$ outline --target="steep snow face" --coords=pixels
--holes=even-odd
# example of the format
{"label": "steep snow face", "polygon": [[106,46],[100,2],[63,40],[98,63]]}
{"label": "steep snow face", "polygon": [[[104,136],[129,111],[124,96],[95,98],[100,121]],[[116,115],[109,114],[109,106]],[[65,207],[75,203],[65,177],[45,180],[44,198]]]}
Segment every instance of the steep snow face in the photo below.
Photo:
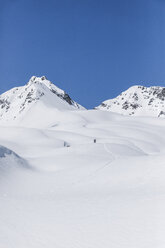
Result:
{"label": "steep snow face", "polygon": [[137,86],[133,86],[116,97],[116,98],[105,101],[100,105],[95,109],[97,109],[110,111],[118,113],[125,115],[146,116],[159,117],[165,117],[165,88],[156,86],[152,87]]}
{"label": "steep snow face", "polygon": [[42,78],[33,76],[30,80],[25,86],[14,88],[6,92],[0,96],[0,121],[5,121],[18,120],[22,118],[32,107],[40,102],[45,105],[52,109],[53,108],[60,110],[72,110],[83,109],[83,107],[71,99],[69,95],[49,81],[45,76],[41,77]]}

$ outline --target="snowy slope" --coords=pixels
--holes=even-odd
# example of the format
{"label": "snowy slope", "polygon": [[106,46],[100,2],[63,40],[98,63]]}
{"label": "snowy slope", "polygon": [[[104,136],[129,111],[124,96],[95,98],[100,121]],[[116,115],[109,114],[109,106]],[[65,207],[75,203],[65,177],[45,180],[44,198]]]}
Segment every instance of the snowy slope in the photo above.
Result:
{"label": "snowy slope", "polygon": [[18,170],[26,169],[30,169],[30,167],[25,159],[22,158],[17,154],[11,150],[6,147],[2,146],[0,146],[0,179],[3,180],[3,176],[9,176],[13,171],[14,173]]}
{"label": "snowy slope", "polygon": [[[117,104],[112,104],[113,111],[128,115],[121,115],[110,111],[86,110],[72,100],[66,94],[44,78],[32,78],[27,85],[12,90],[1,95],[0,144],[0,248],[120,248],[165,248],[164,232],[165,228],[165,168],[164,164],[165,156],[165,119],[152,117],[149,115],[158,116],[163,111],[164,91],[159,87],[145,88],[137,86],[130,89],[117,98]],[[133,114],[132,109],[135,101],[138,106]],[[126,98],[129,103],[124,105]],[[138,117],[129,115],[140,115]],[[119,106],[116,110],[114,106]]]}
{"label": "snowy slope", "polygon": [[[41,105],[45,107],[46,113],[50,109],[55,109],[64,111],[65,110],[71,110],[82,109],[84,108],[71,99],[69,95],[46,79],[44,76],[40,78],[33,76],[30,80],[26,85],[22,87],[18,87],[10,90],[1,95],[0,96],[0,122],[6,122],[6,121],[10,122],[22,120],[26,115],[28,113],[32,110],[38,105]],[[42,109],[41,106],[39,108]]]}
{"label": "snowy slope", "polygon": [[125,91],[115,98],[103,102],[100,106],[96,107],[96,109],[105,110],[114,112],[126,115],[145,116],[164,117],[165,117],[165,88],[156,86],[157,87],[132,86],[134,87],[132,87]]}
{"label": "snowy slope", "polygon": [[[123,116],[111,112],[95,110],[85,111],[75,111],[61,112],[53,117],[43,128],[35,126],[35,123],[26,123],[26,127],[15,126],[0,126],[0,144],[13,151],[29,163],[31,169],[16,169],[15,162],[10,161],[14,169],[9,175],[1,173],[0,186],[0,248],[13,248],[17,247],[26,248],[122,248],[160,248],[165,247],[165,239],[164,235],[165,225],[165,182],[164,178],[165,172],[164,160],[165,156],[165,137],[161,134],[165,133],[165,119]],[[4,160],[0,159],[0,166],[6,166]]]}

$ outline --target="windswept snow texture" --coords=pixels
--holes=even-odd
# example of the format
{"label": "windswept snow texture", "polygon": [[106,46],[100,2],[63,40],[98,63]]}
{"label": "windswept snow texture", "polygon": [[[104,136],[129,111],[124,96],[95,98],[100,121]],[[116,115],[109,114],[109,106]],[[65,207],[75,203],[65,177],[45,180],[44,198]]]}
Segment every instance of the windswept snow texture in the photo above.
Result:
{"label": "windswept snow texture", "polygon": [[30,169],[30,167],[26,161],[11,150],[3,146],[0,146],[0,179],[2,179],[5,173],[5,176],[8,176],[12,173],[10,172],[14,172],[14,174],[17,170],[26,169]]}
{"label": "windswept snow texture", "polygon": [[165,117],[165,88],[156,86],[154,87],[134,86],[125,91],[115,98],[103,102],[100,106],[96,107],[96,109],[111,111],[125,115],[146,116],[161,117]]}
{"label": "windswept snow texture", "polygon": [[33,76],[30,80],[25,86],[14,88],[6,92],[0,96],[0,121],[6,123],[12,122],[16,123],[23,119],[32,109],[38,107],[42,110],[42,106],[48,110],[72,110],[83,109],[83,107],[71,99],[69,95],[49,81],[44,77],[37,77]]}
{"label": "windswept snow texture", "polygon": [[[165,248],[165,242],[165,134],[165,120],[161,118],[124,116],[110,112],[95,110],[63,111],[57,110],[55,114],[40,118],[37,123],[36,114],[27,114],[20,126],[0,126],[0,244],[0,248],[137,248]],[[28,166],[20,166],[25,160]],[[5,173],[2,172],[2,168],[6,168]],[[5,165],[10,165],[8,169]]]}

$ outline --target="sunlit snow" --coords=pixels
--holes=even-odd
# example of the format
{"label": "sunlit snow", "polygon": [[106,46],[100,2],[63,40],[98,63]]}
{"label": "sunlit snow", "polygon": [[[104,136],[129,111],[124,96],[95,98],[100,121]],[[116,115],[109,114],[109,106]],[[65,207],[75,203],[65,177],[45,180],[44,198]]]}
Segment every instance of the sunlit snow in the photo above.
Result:
{"label": "sunlit snow", "polygon": [[[48,104],[49,100],[47,97],[44,101],[40,100],[26,111],[26,113],[16,120],[10,120],[4,116],[0,126],[0,248],[139,248],[165,248],[165,239],[164,235],[165,223],[165,118],[125,116],[107,111],[95,110],[87,110],[64,104],[64,107],[58,108],[59,105]],[[60,98],[54,97],[59,104],[65,102]]]}

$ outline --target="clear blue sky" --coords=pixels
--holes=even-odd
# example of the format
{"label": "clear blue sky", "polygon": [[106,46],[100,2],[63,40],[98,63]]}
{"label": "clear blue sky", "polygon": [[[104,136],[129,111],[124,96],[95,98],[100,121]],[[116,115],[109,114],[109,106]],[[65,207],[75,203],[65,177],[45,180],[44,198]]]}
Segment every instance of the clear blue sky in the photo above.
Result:
{"label": "clear blue sky", "polygon": [[91,108],[99,104],[104,100],[114,97],[122,91],[135,84],[152,85],[160,85],[165,86],[165,0],[0,0],[0,92],[4,92],[12,87],[22,85],[26,83],[32,75],[40,76],[44,75],[58,86],[70,94],[73,99],[88,108]]}

